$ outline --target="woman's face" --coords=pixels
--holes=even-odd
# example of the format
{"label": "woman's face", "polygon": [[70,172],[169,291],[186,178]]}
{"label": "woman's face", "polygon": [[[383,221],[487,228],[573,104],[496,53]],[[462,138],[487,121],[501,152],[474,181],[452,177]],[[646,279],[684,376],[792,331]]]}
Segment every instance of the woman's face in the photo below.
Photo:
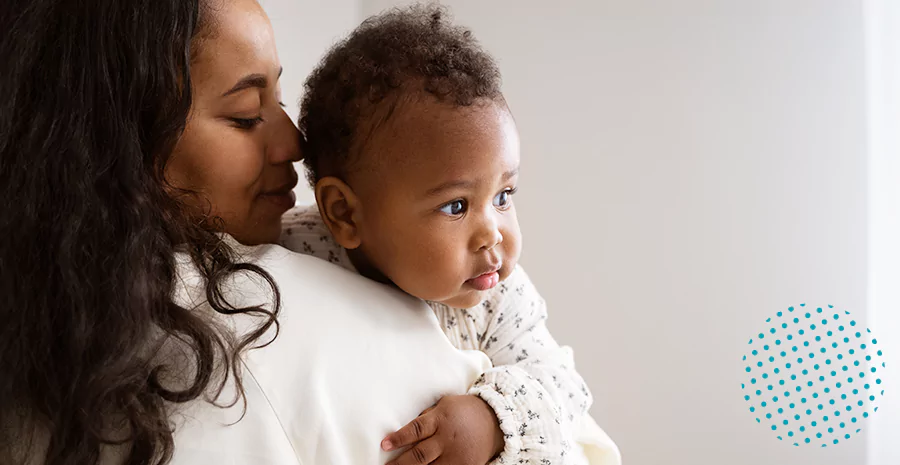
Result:
{"label": "woman's face", "polygon": [[211,10],[210,30],[192,64],[193,103],[183,136],[178,142],[166,168],[167,179],[173,186],[198,193],[183,200],[202,214],[210,214],[224,219],[225,231],[247,245],[275,242],[279,238],[282,214],[294,205],[293,189],[299,179],[292,163],[300,160],[299,132],[282,108],[279,84],[281,70],[268,17],[254,0],[237,0],[217,3]]}

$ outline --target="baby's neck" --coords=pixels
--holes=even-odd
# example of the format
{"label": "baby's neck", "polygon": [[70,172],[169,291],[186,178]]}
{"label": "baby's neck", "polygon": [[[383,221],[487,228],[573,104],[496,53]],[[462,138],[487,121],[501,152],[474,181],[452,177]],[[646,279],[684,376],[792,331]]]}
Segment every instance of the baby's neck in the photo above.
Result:
{"label": "baby's neck", "polygon": [[361,250],[358,248],[356,249],[345,249],[348,257],[351,263],[358,273],[377,282],[385,284],[394,285],[392,281],[373,265]]}

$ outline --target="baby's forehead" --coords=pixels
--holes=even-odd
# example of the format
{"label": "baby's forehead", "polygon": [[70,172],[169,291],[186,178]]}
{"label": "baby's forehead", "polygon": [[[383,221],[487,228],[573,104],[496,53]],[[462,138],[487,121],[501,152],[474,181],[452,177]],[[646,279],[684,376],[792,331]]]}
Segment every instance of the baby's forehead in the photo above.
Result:
{"label": "baby's forehead", "polygon": [[[463,107],[433,101],[396,107],[389,120],[374,132],[362,149],[354,171],[357,180],[378,188],[382,195],[441,196],[433,191],[440,190],[444,196],[450,191],[495,190],[498,183],[509,181],[511,172],[517,172],[519,163],[519,141],[514,122],[506,107],[489,102]],[[438,189],[450,185],[454,189]]]}
{"label": "baby's forehead", "polygon": [[394,105],[378,127],[372,128],[370,136],[360,148],[359,161],[374,168],[386,168],[394,170],[419,170],[466,171],[485,157],[493,157],[509,151],[518,152],[518,137],[515,124],[505,104],[487,100],[476,101],[473,105],[463,106],[441,102],[433,98],[402,101]]}

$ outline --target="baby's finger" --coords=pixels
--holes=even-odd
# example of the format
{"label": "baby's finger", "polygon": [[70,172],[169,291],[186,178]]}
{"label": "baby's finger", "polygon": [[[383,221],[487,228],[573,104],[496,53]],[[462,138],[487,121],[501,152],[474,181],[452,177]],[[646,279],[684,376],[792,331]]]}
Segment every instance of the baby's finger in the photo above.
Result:
{"label": "baby's finger", "polygon": [[406,451],[387,465],[423,465],[432,463],[441,455],[441,446],[439,441],[435,438],[430,438],[420,442],[413,447]]}
{"label": "baby's finger", "polygon": [[418,417],[408,424],[396,432],[389,435],[382,441],[381,446],[383,450],[388,451],[407,446],[431,437],[435,433],[437,426],[437,419],[435,415],[431,414],[426,414]]}

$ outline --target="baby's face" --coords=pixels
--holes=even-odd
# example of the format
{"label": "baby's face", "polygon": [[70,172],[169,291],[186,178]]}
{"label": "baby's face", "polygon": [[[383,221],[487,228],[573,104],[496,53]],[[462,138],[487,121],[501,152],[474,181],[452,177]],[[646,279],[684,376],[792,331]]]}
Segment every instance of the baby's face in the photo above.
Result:
{"label": "baby's face", "polygon": [[468,308],[480,304],[487,291],[506,279],[516,265],[521,249],[521,239],[513,198],[517,185],[520,156],[516,125],[505,106],[486,101],[466,108],[429,101],[401,105],[388,123],[375,133],[365,148],[366,154],[355,172],[348,173],[348,182],[357,194],[362,205],[362,220],[359,225],[360,251],[367,263],[407,293],[426,300],[441,302],[453,307]]}

